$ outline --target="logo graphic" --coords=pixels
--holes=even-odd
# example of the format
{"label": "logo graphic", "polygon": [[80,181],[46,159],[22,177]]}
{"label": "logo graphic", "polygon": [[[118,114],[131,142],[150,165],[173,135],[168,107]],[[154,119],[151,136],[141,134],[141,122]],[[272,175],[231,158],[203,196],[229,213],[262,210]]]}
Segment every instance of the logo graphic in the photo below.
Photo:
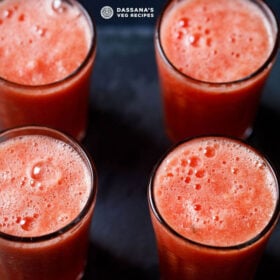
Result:
{"label": "logo graphic", "polygon": [[114,11],[112,7],[108,6],[103,6],[101,9],[100,13],[102,18],[105,19],[111,19],[113,17],[114,13]]}

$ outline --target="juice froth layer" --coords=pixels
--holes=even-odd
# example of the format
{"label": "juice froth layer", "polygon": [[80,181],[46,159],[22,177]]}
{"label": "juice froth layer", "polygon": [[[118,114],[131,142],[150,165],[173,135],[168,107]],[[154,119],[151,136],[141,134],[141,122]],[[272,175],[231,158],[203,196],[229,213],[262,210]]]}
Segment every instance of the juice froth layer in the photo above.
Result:
{"label": "juice froth layer", "polygon": [[91,42],[91,31],[87,19],[83,16],[78,8],[71,4],[67,4],[68,1],[56,0],[31,0],[27,1],[13,0],[0,2],[0,51],[1,57],[0,72],[0,76],[8,80],[18,83],[30,85],[39,85],[51,83],[65,78],[79,67],[85,58],[89,50]]}
{"label": "juice froth layer", "polygon": [[172,228],[185,237],[200,243],[217,246],[227,246],[236,245],[248,241],[257,235],[268,223],[273,214],[278,195],[275,177],[266,161],[247,147],[242,145],[238,142],[217,138],[211,139],[205,138],[201,141],[193,139],[172,151],[163,161],[157,171],[154,183],[154,193],[156,205],[163,218]]}
{"label": "juice froth layer", "polygon": [[249,1],[237,0],[233,1],[223,0],[191,0],[187,1],[178,1],[170,11],[166,12],[161,23],[160,37],[164,51],[171,62],[181,71],[185,74],[197,79],[210,82],[225,82],[239,80],[251,74],[260,68],[268,58],[273,48],[273,35],[269,27],[269,23],[257,6]]}
{"label": "juice froth layer", "polygon": [[46,136],[33,136],[35,135],[16,138],[0,143],[0,231],[17,236],[38,236],[53,232],[68,224],[77,217],[87,202],[91,189],[91,177],[86,165],[76,151],[67,144]]}

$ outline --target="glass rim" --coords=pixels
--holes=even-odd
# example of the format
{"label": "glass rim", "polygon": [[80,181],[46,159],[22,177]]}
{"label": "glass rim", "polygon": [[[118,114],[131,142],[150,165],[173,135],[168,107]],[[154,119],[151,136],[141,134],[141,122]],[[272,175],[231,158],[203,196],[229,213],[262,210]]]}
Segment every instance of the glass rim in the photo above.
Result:
{"label": "glass rim", "polygon": [[269,5],[265,2],[261,0],[245,0],[253,3],[259,7],[261,11],[265,16],[270,24],[270,27],[275,28],[275,33],[274,44],[270,54],[262,65],[257,69],[253,72],[246,76],[239,79],[223,82],[213,82],[205,80],[201,80],[184,73],[177,68],[171,61],[166,54],[162,45],[160,31],[163,18],[168,9],[173,5],[176,5],[176,2],[181,2],[185,0],[178,0],[174,1],[168,0],[160,14],[156,24],[156,29],[154,38],[156,46],[156,48],[159,52],[159,54],[167,65],[180,76],[193,82],[199,84],[203,85],[207,85],[215,87],[222,86],[230,86],[234,84],[239,84],[250,80],[254,78],[263,72],[273,61],[276,58],[280,44],[279,31],[280,25],[274,12]]}
{"label": "glass rim", "polygon": [[36,84],[32,85],[28,84],[22,84],[18,82],[10,80],[0,76],[0,82],[12,87],[31,90],[46,89],[57,86],[64,83],[69,81],[80,73],[81,73],[83,69],[85,69],[91,59],[91,58],[95,56],[97,43],[96,29],[96,25],[94,20],[90,15],[88,12],[81,3],[75,0],[62,0],[66,2],[67,2],[68,5],[74,5],[78,7],[82,14],[85,18],[89,27],[91,35],[90,45],[88,51],[81,64],[73,71],[62,78],[53,82],[51,82],[43,84]]}
{"label": "glass rim", "polygon": [[0,240],[2,239],[7,241],[30,244],[39,242],[50,241],[68,232],[76,227],[86,216],[94,205],[96,201],[97,191],[97,187],[98,181],[96,168],[93,160],[90,156],[86,149],[73,137],[57,130],[49,127],[36,125],[21,126],[5,130],[0,133],[0,143],[5,141],[5,136],[7,140],[15,137],[19,137],[25,135],[30,135],[47,136],[63,142],[70,146],[77,152],[85,164],[89,171],[91,179],[91,188],[90,193],[84,206],[82,210],[78,213],[76,217],[64,226],[56,230],[49,233],[36,236],[22,236],[6,233],[0,230]]}
{"label": "glass rim", "polygon": [[[228,136],[214,135],[206,135],[204,136],[198,136],[187,138],[175,144],[165,152],[159,160],[155,165],[151,173],[148,185],[148,189],[147,193],[148,199],[148,203],[152,214],[159,223],[172,235],[184,242],[193,245],[193,246],[205,248],[210,250],[227,251],[232,251],[237,250],[244,249],[254,244],[259,241],[263,237],[270,232],[270,231],[276,224],[280,215],[280,192],[279,183],[277,177],[276,172],[268,158],[255,148],[243,140]],[[198,139],[202,139],[213,138],[222,139],[232,141],[246,147],[264,161],[270,172],[273,176],[275,184],[277,199],[275,202],[275,206],[273,210],[273,213],[269,220],[261,231],[257,234],[251,238],[247,240],[234,245],[225,246],[213,245],[201,242],[196,241],[186,237],[182,234],[175,230],[164,218],[161,214],[158,208],[155,200],[154,187],[154,182],[156,175],[158,169],[169,154],[174,151],[182,145],[190,141]]]}

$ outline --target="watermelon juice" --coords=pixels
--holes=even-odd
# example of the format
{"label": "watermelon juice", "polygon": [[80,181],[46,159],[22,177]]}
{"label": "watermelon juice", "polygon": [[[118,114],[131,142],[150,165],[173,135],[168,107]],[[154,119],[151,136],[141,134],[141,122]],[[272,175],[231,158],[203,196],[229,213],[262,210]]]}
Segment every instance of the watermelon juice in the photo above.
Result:
{"label": "watermelon juice", "polygon": [[24,127],[16,129],[12,129],[0,134],[0,280],[35,280],[39,279],[54,280],[76,280],[81,279],[86,263],[89,238],[89,230],[96,199],[97,183],[97,178],[94,166],[78,143],[59,132],[51,129],[40,127]]}
{"label": "watermelon juice", "polygon": [[0,52],[1,56],[0,73],[0,130],[23,125],[34,124],[52,127],[72,135],[78,139],[82,139],[85,133],[87,120],[88,101],[90,88],[90,78],[96,51],[96,40],[95,27],[85,9],[76,0],[30,0],[26,1],[16,0],[6,0],[0,2]]}
{"label": "watermelon juice", "polygon": [[199,280],[211,279],[220,280],[253,279],[258,264],[267,242],[279,218],[279,196],[278,183],[273,170],[267,160],[251,147],[237,140],[217,136],[196,138],[181,142],[168,152],[156,167],[152,175],[148,191],[151,216],[158,247],[160,270],[162,279],[190,280],[194,279]]}
{"label": "watermelon juice", "polygon": [[224,0],[177,0],[169,2],[159,18],[155,38],[155,48],[163,101],[166,130],[169,137],[175,142],[191,136],[211,134],[219,134],[244,138],[250,135],[256,112],[258,107],[262,89],[275,59],[278,47],[278,27],[275,17],[263,1],[257,0],[253,1],[241,0],[232,1]]}

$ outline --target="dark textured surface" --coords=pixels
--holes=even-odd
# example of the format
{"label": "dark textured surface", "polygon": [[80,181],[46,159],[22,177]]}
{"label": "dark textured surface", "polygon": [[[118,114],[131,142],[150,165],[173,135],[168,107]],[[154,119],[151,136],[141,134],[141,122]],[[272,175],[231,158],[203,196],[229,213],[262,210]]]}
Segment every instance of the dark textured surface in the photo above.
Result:
{"label": "dark textured surface", "polygon": [[[156,13],[163,2],[133,0],[99,1],[82,1],[92,15],[97,17],[98,50],[93,74],[90,104],[89,127],[83,143],[95,161],[99,179],[99,189],[96,206],[91,229],[91,240],[88,264],[84,280],[93,279],[148,279],[159,279],[156,248],[153,232],[150,221],[146,196],[147,185],[152,168],[162,155],[172,145],[166,137],[163,125],[161,103],[154,54],[153,41],[154,21],[134,21],[132,25],[127,25],[128,21],[115,19],[114,24],[105,23],[100,17],[98,11],[100,6],[124,3],[131,6],[153,6]],[[264,92],[253,135],[248,139],[249,143],[261,150],[272,162],[278,171],[280,167],[280,138],[279,134],[280,120],[280,61],[279,57]],[[279,279],[280,265],[280,230],[278,226],[269,243],[257,273],[257,279]],[[279,15],[280,2],[270,0],[271,4]]]}

